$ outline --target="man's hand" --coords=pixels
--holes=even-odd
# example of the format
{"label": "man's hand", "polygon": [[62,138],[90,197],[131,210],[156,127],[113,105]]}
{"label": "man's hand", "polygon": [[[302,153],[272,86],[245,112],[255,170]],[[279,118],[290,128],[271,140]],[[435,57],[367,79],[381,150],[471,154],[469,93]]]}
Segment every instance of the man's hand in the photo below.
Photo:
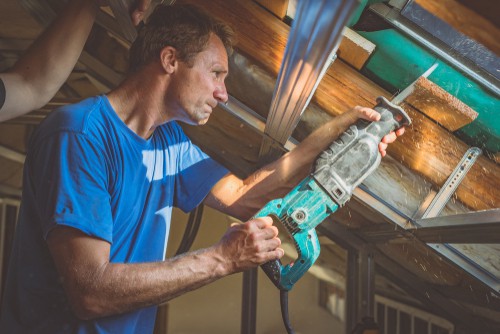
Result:
{"label": "man's hand", "polygon": [[[135,26],[139,25],[140,22],[145,18],[145,14],[146,14],[151,4],[151,0],[135,0],[129,7],[129,11],[132,22]],[[98,6],[109,6],[109,0],[92,0],[95,1]]]}
{"label": "man's hand", "polygon": [[129,11],[134,26],[137,26],[144,19],[147,12],[151,3],[151,0],[137,0],[130,6]]}
{"label": "man's hand", "polygon": [[280,259],[284,254],[283,249],[279,248],[281,242],[278,236],[278,230],[273,224],[272,218],[268,217],[263,217],[250,220],[242,224],[238,223],[234,223],[226,232],[217,246],[221,249],[221,254],[224,260],[227,261],[227,268],[229,273],[233,273],[253,268],[272,260]]}
{"label": "man's hand", "polygon": [[[380,120],[381,115],[373,109],[365,107],[355,106],[351,111],[356,118],[354,119],[353,123],[358,119],[365,119],[369,121],[376,121]],[[380,154],[383,158],[386,154],[386,150],[389,144],[393,142],[400,136],[404,134],[405,128],[403,127],[391,132],[382,138],[382,139],[378,146]]]}

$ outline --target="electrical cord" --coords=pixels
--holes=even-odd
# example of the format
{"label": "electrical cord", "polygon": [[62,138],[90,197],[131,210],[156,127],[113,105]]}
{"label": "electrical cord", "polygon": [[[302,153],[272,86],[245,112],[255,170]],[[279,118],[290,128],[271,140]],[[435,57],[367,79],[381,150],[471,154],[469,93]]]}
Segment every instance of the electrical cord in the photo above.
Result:
{"label": "electrical cord", "polygon": [[286,290],[280,290],[280,298],[281,312],[284,325],[288,334],[295,334],[295,333],[290,323],[288,309],[288,291]]}
{"label": "electrical cord", "polygon": [[199,205],[190,213],[185,231],[181,242],[175,255],[176,256],[184,253],[188,251],[191,247],[193,243],[199,229],[203,212],[203,205]]}

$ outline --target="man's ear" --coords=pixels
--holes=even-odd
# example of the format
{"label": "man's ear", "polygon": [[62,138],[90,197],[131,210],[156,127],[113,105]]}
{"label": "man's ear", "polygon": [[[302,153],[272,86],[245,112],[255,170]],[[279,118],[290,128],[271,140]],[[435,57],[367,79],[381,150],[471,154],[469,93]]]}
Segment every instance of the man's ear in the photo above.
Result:
{"label": "man's ear", "polygon": [[176,49],[170,46],[166,46],[161,50],[160,55],[161,64],[166,73],[170,74],[173,73],[177,65],[178,59],[177,61],[176,53]]}

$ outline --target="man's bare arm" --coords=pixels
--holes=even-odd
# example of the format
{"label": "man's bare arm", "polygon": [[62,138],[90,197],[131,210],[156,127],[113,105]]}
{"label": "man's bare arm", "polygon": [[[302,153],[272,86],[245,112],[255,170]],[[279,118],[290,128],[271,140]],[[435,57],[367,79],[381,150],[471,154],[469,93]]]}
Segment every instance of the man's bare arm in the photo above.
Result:
{"label": "man's bare arm", "polygon": [[49,235],[47,242],[67,296],[76,316],[82,319],[90,319],[127,312],[139,308],[161,303],[207,284],[227,275],[255,267],[266,262],[283,256],[283,251],[277,248],[281,242],[276,238],[278,231],[272,224],[271,219],[266,217],[250,221],[244,224],[234,224],[216,245],[159,262],[134,264],[110,263],[109,259],[110,249],[109,243],[100,239],[91,237],[76,229],[69,227],[56,227]]}
{"label": "man's bare arm", "polygon": [[[370,108],[357,107],[336,117],[316,130],[296,147],[293,151],[287,153],[277,160],[260,169],[244,180],[242,180],[231,174],[227,175],[217,183],[205,200],[206,204],[228,214],[243,220],[249,219],[264,205],[272,199],[283,197],[309,173],[313,162],[321,152],[325,149],[341,134],[360,118],[375,121],[380,119],[380,114]],[[379,145],[379,150],[383,157],[386,153],[387,145],[395,140],[397,136],[404,134],[404,127],[384,137]]]}

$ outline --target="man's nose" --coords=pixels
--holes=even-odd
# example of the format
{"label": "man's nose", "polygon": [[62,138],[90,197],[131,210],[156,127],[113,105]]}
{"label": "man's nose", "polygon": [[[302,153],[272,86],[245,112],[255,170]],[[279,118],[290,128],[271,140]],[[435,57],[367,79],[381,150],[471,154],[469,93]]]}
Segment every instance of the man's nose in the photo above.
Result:
{"label": "man's nose", "polygon": [[228,100],[228,95],[225,84],[223,83],[219,83],[221,84],[218,84],[214,92],[214,98],[220,103],[226,103]]}

